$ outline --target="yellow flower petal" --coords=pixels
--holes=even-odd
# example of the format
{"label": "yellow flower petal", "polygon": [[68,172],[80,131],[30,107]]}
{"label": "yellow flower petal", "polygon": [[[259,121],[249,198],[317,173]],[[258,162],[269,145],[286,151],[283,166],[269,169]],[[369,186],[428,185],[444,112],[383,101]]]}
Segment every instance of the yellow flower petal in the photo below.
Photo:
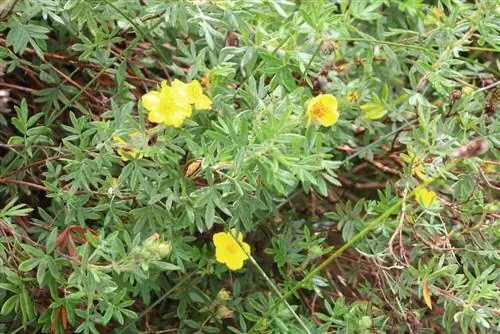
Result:
{"label": "yellow flower petal", "polygon": [[212,104],[212,103],[211,99],[207,96],[203,94],[203,91],[201,86],[197,79],[192,81],[192,82],[187,85],[187,93],[190,103],[194,104],[195,108],[198,109],[210,109]]}
{"label": "yellow flower petal", "polygon": [[113,141],[117,142],[121,144],[126,144],[125,140],[119,136],[113,136]]}
{"label": "yellow flower petal", "polygon": [[194,104],[195,108],[195,109],[202,110],[207,109],[211,109],[212,105],[212,103],[211,99],[207,96],[203,94],[202,95],[198,97]]}
{"label": "yellow flower petal", "polygon": [[175,127],[180,127],[183,123],[185,119],[191,115],[191,107],[189,107],[189,110],[179,110],[176,112],[166,116],[166,117],[163,122],[167,125],[171,125]]}
{"label": "yellow flower petal", "polygon": [[306,128],[310,123],[311,118],[316,120],[320,125],[328,127],[334,125],[337,121],[339,117],[339,113],[337,111],[337,101],[336,97],[330,94],[320,94],[312,99],[309,103],[306,113],[308,117]]}
{"label": "yellow flower petal", "polygon": [[147,111],[152,112],[158,112],[160,107],[160,101],[161,93],[157,91],[152,91],[142,96],[141,100],[144,107]]}
{"label": "yellow flower petal", "polygon": [[231,228],[231,233],[232,235],[237,237],[237,238],[239,242],[243,242],[243,234],[241,232],[236,236],[236,231],[237,231],[234,227],[232,230]]}
{"label": "yellow flower petal", "polygon": [[[230,233],[223,232],[218,233],[214,234],[213,239],[214,244],[216,248],[216,259],[218,262],[226,264],[227,267],[232,270],[236,270],[242,268],[244,261],[249,258],[247,254],[251,251],[250,245],[244,242],[243,241],[243,236],[240,232],[236,238],[241,242],[242,246],[241,247],[238,243]],[[235,233],[234,228],[231,233]]]}
{"label": "yellow flower petal", "polygon": [[117,149],[117,152],[120,156],[122,160],[123,161],[125,162],[129,160],[127,156],[126,155],[123,150],[119,149]]}
{"label": "yellow flower petal", "polygon": [[228,268],[232,270],[237,270],[242,268],[243,266],[244,261],[241,259],[232,259],[225,263]]}
{"label": "yellow flower petal", "polygon": [[467,94],[471,94],[474,90],[474,88],[467,86],[465,87],[463,87],[462,90],[463,93],[469,95]]}
{"label": "yellow flower petal", "polygon": [[148,120],[153,123],[162,123],[166,120],[167,116],[166,114],[158,112],[150,112],[148,115]]}
{"label": "yellow flower petal", "polygon": [[437,197],[436,193],[434,192],[421,187],[418,187],[415,192],[415,196],[416,200],[420,203],[426,208],[428,208],[436,201]]}

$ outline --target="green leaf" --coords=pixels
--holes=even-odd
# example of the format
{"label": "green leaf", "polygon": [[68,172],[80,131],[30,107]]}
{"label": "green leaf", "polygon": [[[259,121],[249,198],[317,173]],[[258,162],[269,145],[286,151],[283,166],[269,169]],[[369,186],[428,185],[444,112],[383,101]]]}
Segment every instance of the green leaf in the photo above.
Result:
{"label": "green leaf", "polygon": [[170,271],[179,270],[182,269],[178,266],[174,265],[175,264],[159,261],[154,261],[154,264],[160,269],[164,271]]}
{"label": "green leaf", "polygon": [[50,253],[55,249],[58,234],[58,230],[57,227],[53,227],[51,232],[47,238],[46,242],[47,252]]}
{"label": "green leaf", "polygon": [[213,201],[209,201],[206,206],[205,211],[205,224],[208,230],[210,230],[212,227],[214,222],[215,212],[215,207]]}
{"label": "green leaf", "polygon": [[5,315],[9,314],[14,308],[17,305],[18,301],[18,297],[19,296],[15,295],[13,296],[12,296],[4,302],[2,308],[0,312],[0,314]]}
{"label": "green leaf", "polygon": [[10,23],[10,30],[7,35],[6,42],[8,46],[13,46],[14,52],[20,54],[22,54],[27,47],[28,43],[31,45],[39,57],[43,59],[43,52],[40,46],[37,42],[37,40],[44,40],[48,39],[48,34],[50,30],[44,27],[32,24],[22,24],[18,19],[13,19]]}
{"label": "green leaf", "polygon": [[32,258],[34,259],[29,259],[22,262],[19,266],[19,270],[26,272],[33,270],[40,262],[42,260],[38,258]]}
{"label": "green leaf", "polygon": [[385,115],[387,111],[383,105],[374,103],[368,103],[366,104],[360,106],[360,107],[363,112],[364,112],[362,118],[366,120],[376,120],[381,118]]}

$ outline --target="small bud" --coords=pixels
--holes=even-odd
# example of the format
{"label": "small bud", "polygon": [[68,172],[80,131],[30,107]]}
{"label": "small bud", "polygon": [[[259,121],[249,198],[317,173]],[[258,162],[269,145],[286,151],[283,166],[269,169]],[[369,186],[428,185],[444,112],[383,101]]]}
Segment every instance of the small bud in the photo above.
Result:
{"label": "small bud", "polygon": [[208,87],[210,83],[210,79],[209,74],[204,75],[201,79],[201,85],[206,88],[208,88]]}
{"label": "small bud", "polygon": [[216,313],[216,318],[219,319],[231,318],[233,315],[233,311],[223,305],[222,305],[218,307]]}
{"label": "small bud", "polygon": [[10,99],[10,91],[6,90],[0,90],[0,111],[1,109],[5,109],[8,107],[8,103]]}
{"label": "small bud", "polygon": [[349,92],[348,90],[346,97],[347,101],[351,104],[354,104],[359,101],[360,97],[360,95],[358,91],[354,90],[350,90]]}
{"label": "small bud", "polygon": [[157,247],[157,254],[161,257],[159,258],[163,258],[169,254],[172,248],[170,243],[168,242],[161,242]]}
{"label": "small bud", "polygon": [[462,93],[467,95],[472,93],[474,90],[475,89],[469,86],[466,86],[462,88]]}
{"label": "small bud", "polygon": [[233,32],[228,32],[225,39],[225,46],[230,46],[235,47],[239,45],[239,39],[237,34]]}
{"label": "small bud", "polygon": [[336,61],[334,65],[333,64],[333,69],[340,74],[345,74],[346,71],[347,73],[348,68],[348,64],[346,60],[342,59],[337,61]]}
{"label": "small bud", "polygon": [[361,57],[355,56],[353,59],[354,64],[357,66],[362,66],[364,64],[364,60]]}
{"label": "small bud", "polygon": [[439,108],[443,107],[444,103],[442,100],[438,99],[434,101],[433,104],[434,105]]}
{"label": "small bud", "polygon": [[147,238],[143,243],[143,248],[150,252],[154,252],[159,239],[160,239],[160,235],[158,233],[154,233],[154,234]]}
{"label": "small bud", "polygon": [[451,94],[451,99],[452,101],[456,101],[460,99],[461,97],[461,93],[462,95],[461,91],[457,90],[454,90]]}
{"label": "small bud", "polygon": [[144,245],[148,245],[154,242],[155,241],[160,239],[160,235],[157,233],[155,233],[152,235],[144,241]]}
{"label": "small bud", "polygon": [[322,250],[320,246],[316,245],[313,246],[313,247],[309,249],[308,253],[312,256],[314,257],[321,256],[322,254]]}
{"label": "small bud", "polygon": [[329,41],[324,41],[320,49],[322,55],[331,55],[338,47],[338,46],[335,42]]}
{"label": "small bud", "polygon": [[231,297],[231,293],[227,291],[227,290],[223,288],[217,293],[216,300],[222,302],[229,300]]}

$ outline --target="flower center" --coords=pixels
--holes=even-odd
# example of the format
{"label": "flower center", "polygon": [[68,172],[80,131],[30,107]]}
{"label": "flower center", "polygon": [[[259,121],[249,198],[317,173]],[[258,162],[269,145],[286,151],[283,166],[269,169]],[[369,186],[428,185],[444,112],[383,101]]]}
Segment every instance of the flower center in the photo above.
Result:
{"label": "flower center", "polygon": [[239,245],[234,242],[230,243],[226,246],[227,251],[231,253],[236,253],[238,251],[239,247]]}
{"label": "flower center", "polygon": [[321,103],[317,103],[312,110],[313,115],[319,118],[323,117],[326,113],[326,109],[324,105]]}

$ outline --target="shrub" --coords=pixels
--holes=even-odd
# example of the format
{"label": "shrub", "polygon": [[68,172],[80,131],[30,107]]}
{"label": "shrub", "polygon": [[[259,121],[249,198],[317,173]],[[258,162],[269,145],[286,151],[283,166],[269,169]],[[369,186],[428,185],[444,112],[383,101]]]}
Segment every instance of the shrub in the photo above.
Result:
{"label": "shrub", "polygon": [[0,128],[0,332],[157,333],[318,333],[491,332],[499,330],[498,254],[498,88],[499,21],[497,1],[483,0],[474,3],[444,0],[428,4],[421,1],[258,1],[12,0],[0,5]]}

